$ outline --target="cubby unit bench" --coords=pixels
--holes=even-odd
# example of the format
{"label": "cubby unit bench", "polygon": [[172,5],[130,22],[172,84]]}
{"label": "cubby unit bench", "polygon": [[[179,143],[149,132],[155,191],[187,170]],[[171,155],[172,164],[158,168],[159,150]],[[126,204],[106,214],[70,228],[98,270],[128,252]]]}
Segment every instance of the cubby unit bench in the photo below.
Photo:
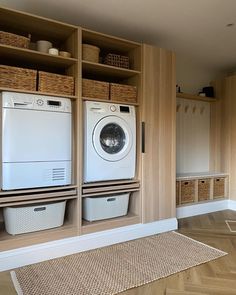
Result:
{"label": "cubby unit bench", "polygon": [[189,173],[177,174],[176,181],[176,205],[178,206],[195,203],[215,200],[229,197],[228,196],[228,173],[212,172],[203,172],[201,173]]}

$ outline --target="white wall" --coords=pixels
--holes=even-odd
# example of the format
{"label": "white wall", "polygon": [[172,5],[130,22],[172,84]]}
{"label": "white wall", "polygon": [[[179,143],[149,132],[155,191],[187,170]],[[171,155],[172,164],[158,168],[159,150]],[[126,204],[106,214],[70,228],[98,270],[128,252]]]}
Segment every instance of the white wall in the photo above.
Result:
{"label": "white wall", "polygon": [[176,64],[177,84],[181,86],[181,91],[184,92],[194,94],[198,94],[198,92],[202,90],[203,87],[208,86],[211,81],[217,78],[225,76],[225,73],[211,68],[207,68],[204,64],[201,64],[197,63],[186,55],[178,54],[177,52],[176,57]]}
{"label": "white wall", "polygon": [[176,142],[177,156],[177,173],[201,172],[205,172],[209,171],[209,160],[210,140],[210,107],[209,103],[205,102],[182,99],[177,98],[177,112],[176,116],[177,120],[177,138]]}

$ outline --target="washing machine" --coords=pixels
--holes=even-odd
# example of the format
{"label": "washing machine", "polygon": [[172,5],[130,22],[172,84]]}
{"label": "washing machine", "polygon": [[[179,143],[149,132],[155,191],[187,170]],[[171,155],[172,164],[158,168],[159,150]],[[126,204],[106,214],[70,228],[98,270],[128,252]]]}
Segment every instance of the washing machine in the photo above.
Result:
{"label": "washing machine", "polygon": [[136,153],[136,124],[135,107],[121,104],[115,104],[111,103],[86,101],[84,104],[84,121],[85,119],[84,130],[84,183],[91,182],[124,179],[132,179],[135,175]]}

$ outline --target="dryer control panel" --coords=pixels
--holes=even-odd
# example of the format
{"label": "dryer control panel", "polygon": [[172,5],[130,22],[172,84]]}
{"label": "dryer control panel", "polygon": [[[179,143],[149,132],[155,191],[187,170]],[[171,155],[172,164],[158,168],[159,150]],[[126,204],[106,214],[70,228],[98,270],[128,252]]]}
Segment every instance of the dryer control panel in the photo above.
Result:
{"label": "dryer control panel", "polygon": [[89,107],[89,111],[94,113],[98,113],[102,114],[103,113],[109,114],[114,114],[118,115],[119,113],[126,114],[131,116],[135,116],[135,110],[134,106],[125,105],[117,104],[106,103],[100,102],[90,102],[88,103],[87,103]]}
{"label": "dryer control panel", "polygon": [[61,97],[57,97],[41,95],[29,94],[13,92],[4,92],[2,104],[3,108],[10,108],[25,109],[38,110],[56,112],[66,112],[71,113],[71,103],[70,99]]}

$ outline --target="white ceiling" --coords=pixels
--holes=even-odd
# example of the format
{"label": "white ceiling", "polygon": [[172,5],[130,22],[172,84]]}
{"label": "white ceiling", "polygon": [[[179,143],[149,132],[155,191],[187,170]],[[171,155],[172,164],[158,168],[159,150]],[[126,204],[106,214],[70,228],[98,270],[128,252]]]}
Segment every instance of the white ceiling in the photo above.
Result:
{"label": "white ceiling", "polygon": [[[172,49],[179,54],[187,56],[191,60],[210,68],[217,70],[228,70],[236,67],[236,0],[65,0],[0,0],[1,5],[64,21],[99,31],[153,44]],[[235,26],[229,27],[225,27],[229,23],[235,23]]]}

